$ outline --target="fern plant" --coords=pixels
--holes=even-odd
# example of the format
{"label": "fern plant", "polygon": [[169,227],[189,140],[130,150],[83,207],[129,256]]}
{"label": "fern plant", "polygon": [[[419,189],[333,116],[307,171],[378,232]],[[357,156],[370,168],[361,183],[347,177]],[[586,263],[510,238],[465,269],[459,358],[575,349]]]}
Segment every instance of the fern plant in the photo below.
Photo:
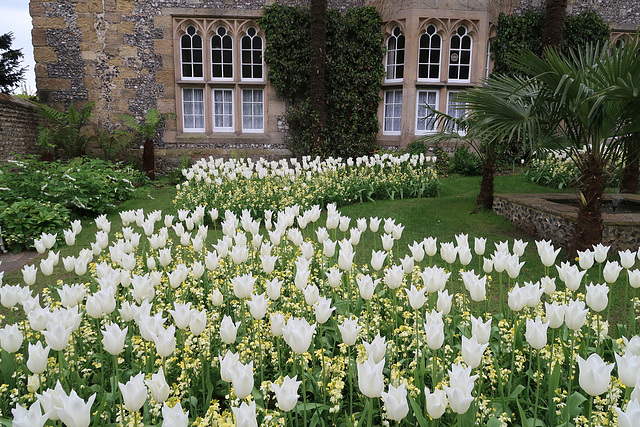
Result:
{"label": "fern plant", "polygon": [[86,103],[81,109],[77,109],[72,102],[66,111],[60,111],[43,104],[39,104],[39,112],[45,120],[39,127],[39,132],[37,140],[37,144],[49,151],[53,150],[55,157],[58,157],[61,150],[65,157],[71,158],[84,155],[88,144],[90,140],[90,133],[87,128],[92,116],[93,103]]}

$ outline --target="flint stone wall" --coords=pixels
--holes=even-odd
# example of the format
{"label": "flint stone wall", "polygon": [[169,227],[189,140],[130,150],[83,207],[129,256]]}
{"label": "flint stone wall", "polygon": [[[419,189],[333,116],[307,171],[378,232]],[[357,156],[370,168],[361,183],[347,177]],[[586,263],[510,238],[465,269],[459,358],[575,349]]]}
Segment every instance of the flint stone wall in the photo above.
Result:
{"label": "flint stone wall", "polygon": [[41,118],[37,111],[35,106],[28,101],[5,94],[0,93],[0,161],[12,159],[17,155],[21,155],[37,153],[41,153],[41,149],[35,144],[38,132],[37,128]]}
{"label": "flint stone wall", "polygon": [[[494,196],[493,211],[503,216],[518,228],[537,239],[549,240],[555,245],[567,248],[572,240],[577,216],[577,207],[555,202],[560,200],[577,199],[577,195],[573,194],[499,194]],[[628,249],[635,251],[640,247],[640,214],[603,214],[604,225],[602,243],[611,246],[611,251],[617,252]],[[629,199],[635,203],[640,203],[640,195],[625,195],[625,198]],[[604,200],[611,199],[607,195]]]}

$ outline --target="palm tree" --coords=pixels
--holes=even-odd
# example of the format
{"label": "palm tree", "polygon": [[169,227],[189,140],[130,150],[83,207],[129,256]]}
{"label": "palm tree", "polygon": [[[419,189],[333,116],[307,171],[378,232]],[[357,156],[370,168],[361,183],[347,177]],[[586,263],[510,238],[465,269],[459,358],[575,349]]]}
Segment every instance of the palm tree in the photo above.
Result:
{"label": "palm tree", "polygon": [[[629,52],[611,55],[607,46],[590,45],[576,52],[564,54],[553,48],[545,50],[544,60],[529,51],[522,54],[517,61],[519,68],[540,83],[540,89],[536,96],[538,109],[535,114],[539,116],[541,125],[538,130],[542,132],[534,137],[552,141],[567,154],[580,171],[579,189],[580,199],[578,215],[573,240],[570,246],[570,253],[589,248],[602,240],[603,224],[601,210],[602,199],[608,175],[621,165],[620,161],[625,139],[637,124],[637,119],[629,115],[628,107],[639,100],[640,86],[624,86],[638,84],[637,79],[628,73],[638,73],[638,58]],[[626,61],[616,55],[629,55]]]}
{"label": "palm tree", "polygon": [[454,140],[462,141],[480,156],[483,167],[479,193],[476,202],[477,208],[492,209],[494,189],[495,159],[496,148],[501,144],[511,141],[520,141],[526,145],[532,145],[534,141],[529,138],[530,135],[539,134],[540,118],[534,114],[536,110],[536,95],[538,87],[534,80],[519,77],[493,76],[484,81],[482,85],[462,91],[457,95],[458,109],[464,109],[462,117],[458,114],[449,115],[430,108],[442,131],[436,134],[421,136],[418,141],[431,143]]}
{"label": "palm tree", "polygon": [[[626,104],[624,110],[626,116],[625,120],[629,123],[633,122],[634,118],[640,117],[640,104],[638,96],[638,88],[640,88],[640,62],[636,53],[639,41],[637,33],[635,38],[628,40],[625,44],[612,47],[610,56],[603,62],[602,66],[607,68],[607,72],[600,75],[600,85],[607,87],[606,95]],[[628,129],[629,133],[624,136],[624,169],[620,184],[620,192],[637,194],[639,187],[640,141],[640,132],[637,127]]]}

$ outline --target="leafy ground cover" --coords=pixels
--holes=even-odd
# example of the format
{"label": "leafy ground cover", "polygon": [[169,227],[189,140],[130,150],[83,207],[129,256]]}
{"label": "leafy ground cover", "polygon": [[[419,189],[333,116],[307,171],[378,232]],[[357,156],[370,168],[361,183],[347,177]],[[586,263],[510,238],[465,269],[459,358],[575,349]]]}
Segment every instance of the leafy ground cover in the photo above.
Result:
{"label": "leafy ground cover", "polygon": [[85,216],[95,216],[118,205],[131,197],[142,175],[132,168],[97,159],[87,158],[76,158],[68,162],[57,161],[51,162],[41,162],[34,156],[27,156],[0,164],[0,224],[2,228],[4,241],[15,251],[32,248],[34,240],[44,233],[58,234],[62,241],[62,229],[68,225],[69,220]]}
{"label": "leafy ground cover", "polygon": [[[20,418],[19,412],[9,415],[17,404],[28,406],[37,401],[69,425],[112,425],[116,423],[155,425],[220,424],[257,425],[379,425],[396,419],[405,425],[536,425],[607,425],[633,418],[634,402],[624,415],[613,409],[635,401],[638,369],[633,368],[640,353],[628,296],[636,296],[636,256],[612,254],[588,267],[589,253],[563,267],[562,256],[527,239],[501,218],[490,213],[472,214],[477,183],[475,178],[443,179],[440,198],[368,202],[322,213],[317,209],[288,209],[272,214],[270,230],[260,226],[247,212],[243,215],[221,214],[223,224],[204,226],[204,208],[178,213],[171,208],[172,191],[154,190],[91,224],[85,222],[73,247],[47,252],[43,259],[61,258],[48,277],[49,265],[40,261],[36,277],[9,275],[3,282],[23,286],[25,282],[45,286],[37,300],[21,297],[2,321],[0,365],[3,419]],[[540,187],[517,176],[498,177],[496,191],[540,192]],[[596,294],[584,287],[590,282],[609,283],[609,293]],[[44,357],[29,349],[37,342],[50,348]],[[11,292],[3,287],[2,303],[10,306]],[[631,270],[613,275],[618,260]],[[474,238],[488,237],[484,252]],[[594,367],[576,364],[577,356],[588,360]],[[92,259],[92,263],[70,260],[69,256]],[[494,265],[489,269],[483,258],[490,258]],[[500,273],[502,261],[512,265]]]}

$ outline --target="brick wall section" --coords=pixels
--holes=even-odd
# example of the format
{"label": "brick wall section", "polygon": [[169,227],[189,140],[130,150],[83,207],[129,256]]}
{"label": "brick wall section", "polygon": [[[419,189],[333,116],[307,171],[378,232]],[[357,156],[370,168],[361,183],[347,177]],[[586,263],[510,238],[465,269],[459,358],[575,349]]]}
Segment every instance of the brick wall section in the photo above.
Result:
{"label": "brick wall section", "polygon": [[15,158],[15,154],[23,154],[40,153],[40,148],[35,145],[37,134],[37,128],[40,121],[40,116],[33,105],[27,101],[5,94],[0,93],[0,161]]}

